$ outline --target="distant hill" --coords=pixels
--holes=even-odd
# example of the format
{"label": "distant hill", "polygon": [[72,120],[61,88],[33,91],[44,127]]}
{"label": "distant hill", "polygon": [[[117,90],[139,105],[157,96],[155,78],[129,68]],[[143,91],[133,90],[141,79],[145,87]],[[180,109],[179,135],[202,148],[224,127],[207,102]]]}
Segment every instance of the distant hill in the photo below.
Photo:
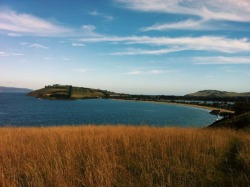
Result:
{"label": "distant hill", "polygon": [[0,86],[0,92],[31,92],[32,90],[31,89],[23,88],[9,87]]}
{"label": "distant hill", "polygon": [[200,91],[193,93],[185,95],[187,97],[250,97],[250,92],[241,93],[231,92],[224,91],[212,90],[203,90],[201,91]]}
{"label": "distant hill", "polygon": [[79,99],[98,98],[108,98],[116,96],[117,96],[121,95],[119,94],[105,90],[96,89],[81,87],[77,87],[69,85],[62,85],[57,84],[53,85],[50,85],[38,90],[33,91],[28,94],[29,96],[33,96],[38,98],[53,99]]}

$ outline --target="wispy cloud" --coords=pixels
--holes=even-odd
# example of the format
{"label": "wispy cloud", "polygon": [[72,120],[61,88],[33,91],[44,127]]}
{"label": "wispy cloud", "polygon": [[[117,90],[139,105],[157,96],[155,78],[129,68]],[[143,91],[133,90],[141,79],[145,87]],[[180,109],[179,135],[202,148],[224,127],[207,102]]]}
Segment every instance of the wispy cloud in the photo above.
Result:
{"label": "wispy cloud", "polygon": [[96,10],[89,12],[90,15],[98,17],[101,17],[108,21],[112,21],[114,18],[114,17],[104,13],[102,13]]}
{"label": "wispy cloud", "polygon": [[130,75],[157,75],[169,73],[174,72],[173,70],[166,70],[158,69],[154,69],[152,70],[133,70],[128,72],[127,74]]}
{"label": "wispy cloud", "polygon": [[157,70],[152,70],[147,73],[155,75],[162,74],[166,73],[166,71],[160,70],[155,69]]}
{"label": "wispy cloud", "polygon": [[46,36],[57,36],[64,35],[67,33],[72,32],[72,30],[68,28],[61,25],[56,24],[52,22],[29,14],[26,14],[18,13],[12,10],[8,9],[1,9],[0,14],[0,30],[2,30],[7,31],[9,36],[25,35]]}
{"label": "wispy cloud", "polygon": [[157,24],[147,27],[141,28],[140,30],[145,32],[146,31],[151,31],[155,30],[159,31],[170,30],[178,29],[179,30],[213,30],[218,28],[212,27],[209,25],[207,20],[195,20],[189,19],[187,20],[173,23]]}
{"label": "wispy cloud", "polygon": [[8,53],[1,51],[0,52],[0,57],[4,57],[9,56]]}
{"label": "wispy cloud", "polygon": [[10,52],[0,51],[0,57],[4,57],[15,56],[24,56],[24,54],[20,53],[14,53]]}
{"label": "wispy cloud", "polygon": [[193,15],[198,16],[204,19],[223,20],[233,21],[250,22],[250,1],[248,0],[205,0],[207,1],[201,0],[153,0],[149,1],[145,0],[114,0],[120,3],[125,6],[124,7],[138,11],[150,12],[154,12],[167,13]]}
{"label": "wispy cloud", "polygon": [[134,71],[131,71],[126,74],[133,75],[139,75],[144,73],[141,71],[136,71],[138,70]]}
{"label": "wispy cloud", "polygon": [[77,47],[81,47],[86,46],[82,43],[72,43],[72,46]]}
{"label": "wispy cloud", "polygon": [[[67,27],[62,24],[55,23],[51,21],[26,13],[18,13],[15,11],[8,9],[0,9],[0,31],[3,31],[9,36],[15,37],[20,36],[31,36],[54,37],[96,37],[101,36],[101,35],[95,32],[96,27],[93,25],[84,25],[80,28],[73,28]],[[108,19],[108,15],[107,18],[105,19]]]}
{"label": "wispy cloud", "polygon": [[195,64],[203,64],[212,65],[217,64],[221,65],[230,64],[234,64],[238,65],[243,64],[250,64],[250,57],[229,57],[219,56],[217,57],[194,57],[193,60]]}
{"label": "wispy cloud", "polygon": [[95,16],[99,16],[101,14],[96,10],[89,12],[90,15]]}
{"label": "wispy cloud", "polygon": [[29,47],[32,48],[45,49],[49,49],[49,47],[39,44],[30,44]]}
{"label": "wispy cloud", "polygon": [[147,54],[162,54],[171,52],[175,51],[194,50],[199,51],[203,50],[204,51],[217,51],[227,53],[231,53],[246,52],[250,51],[250,44],[247,38],[237,39],[233,39],[222,37],[211,36],[191,37],[177,37],[173,38],[167,37],[160,37],[138,36],[130,36],[126,37],[103,37],[83,38],[78,40],[81,42],[88,42],[92,43],[103,42],[116,43],[130,45],[138,44],[143,45],[152,46],[157,46],[159,49],[159,46],[165,47],[163,49],[151,50],[153,51],[147,50],[143,50],[145,51],[140,50],[133,52],[134,51],[120,52],[115,52],[111,55],[124,55]]}
{"label": "wispy cloud", "polygon": [[166,54],[179,51],[180,51],[184,50],[180,48],[164,49],[152,50],[138,49],[132,48],[134,49],[128,49],[127,51],[125,50],[121,52],[114,52],[109,55],[117,56],[134,55],[159,55]]}
{"label": "wispy cloud", "polygon": [[83,33],[85,36],[92,37],[100,37],[103,36],[95,32],[96,28],[94,25],[83,25],[82,28]]}
{"label": "wispy cloud", "polygon": [[24,35],[17,33],[16,33],[7,33],[8,36],[15,37],[20,37]]}

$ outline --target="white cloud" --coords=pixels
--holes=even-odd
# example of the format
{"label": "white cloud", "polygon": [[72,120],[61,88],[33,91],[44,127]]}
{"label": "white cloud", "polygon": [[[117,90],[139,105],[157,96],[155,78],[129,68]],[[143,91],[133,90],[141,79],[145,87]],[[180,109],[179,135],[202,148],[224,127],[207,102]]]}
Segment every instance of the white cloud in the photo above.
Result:
{"label": "white cloud", "polygon": [[223,20],[233,21],[250,22],[250,0],[205,0],[207,1],[201,0],[149,0],[151,1],[145,0],[115,0],[123,5],[127,8],[132,9],[138,11],[167,13],[193,15],[198,16],[204,19]]}
{"label": "white cloud", "polygon": [[86,46],[82,43],[72,43],[72,46],[77,47],[81,47]]}
{"label": "white cloud", "polygon": [[119,52],[115,52],[111,53],[111,55],[116,56],[133,55],[156,55],[167,54],[173,52],[181,51],[184,49],[180,49],[175,48],[171,49],[163,49],[153,50],[137,49],[129,49],[126,51]]}
{"label": "white cloud", "polygon": [[174,72],[173,70],[164,70],[158,69],[155,69],[151,70],[143,70],[145,71],[139,70],[134,70],[127,73],[127,74],[132,75],[157,75],[169,73]]}
{"label": "white cloud", "polygon": [[167,37],[160,37],[138,36],[129,36],[127,37],[101,37],[83,38],[78,40],[81,42],[90,42],[94,43],[99,42],[104,42],[117,43],[131,45],[137,44],[151,46],[151,47],[158,46],[163,46],[165,49],[149,50],[144,51],[140,50],[136,51],[118,52],[112,53],[112,55],[123,55],[146,54],[162,54],[177,51],[192,50],[201,51],[199,50],[208,51],[217,51],[227,53],[250,52],[250,44],[247,38],[237,39],[233,39],[222,37],[211,36],[191,37],[177,37],[173,38]]}
{"label": "white cloud", "polygon": [[99,16],[101,14],[96,10],[89,12],[90,15],[95,16]]}
{"label": "white cloud", "polygon": [[187,20],[174,23],[158,24],[153,25],[148,27],[141,28],[140,30],[145,32],[146,31],[151,31],[156,30],[160,31],[167,30],[171,30],[175,29],[182,30],[212,30],[217,29],[219,28],[212,27],[208,24],[207,20],[194,20],[191,19]]}
{"label": "white cloud", "polygon": [[112,16],[108,15],[104,13],[99,12],[96,10],[92,11],[89,13],[89,14],[93,16],[99,17],[103,17],[104,18],[108,21],[111,21],[115,18]]}
{"label": "white cloud", "polygon": [[250,57],[229,57],[219,56],[217,57],[194,57],[193,60],[195,64],[205,64],[210,65],[217,64],[221,65],[230,64],[234,64],[238,65],[243,64],[250,64]]}
{"label": "white cloud", "polygon": [[15,37],[20,37],[24,35],[17,33],[16,33],[7,33],[8,36]]}
{"label": "white cloud", "polygon": [[4,57],[9,56],[9,54],[5,52],[1,51],[0,52],[0,57]]}
{"label": "white cloud", "polygon": [[83,25],[82,27],[83,33],[85,36],[92,37],[101,37],[101,35],[95,32],[96,28],[94,25]]}
{"label": "white cloud", "polygon": [[114,18],[113,16],[105,16],[106,20],[112,21]]}
{"label": "white cloud", "polygon": [[88,32],[92,32],[97,28],[93,25],[83,25],[82,28],[84,31]]}
{"label": "white cloud", "polygon": [[60,36],[72,32],[72,30],[63,26],[56,24],[44,19],[28,14],[20,14],[12,10],[6,9],[1,9],[0,14],[0,30],[2,30],[6,31],[11,35],[25,35],[46,36]]}
{"label": "white cloud", "polygon": [[49,49],[49,47],[41,45],[42,44],[32,44],[28,46],[31,48],[36,48],[45,49]]}
{"label": "white cloud", "polygon": [[24,54],[20,53],[16,53],[8,52],[0,51],[0,57],[4,57],[15,56],[24,56]]}
{"label": "white cloud", "polygon": [[162,74],[166,73],[162,70],[153,70],[149,71],[149,74],[157,75],[158,74]]}

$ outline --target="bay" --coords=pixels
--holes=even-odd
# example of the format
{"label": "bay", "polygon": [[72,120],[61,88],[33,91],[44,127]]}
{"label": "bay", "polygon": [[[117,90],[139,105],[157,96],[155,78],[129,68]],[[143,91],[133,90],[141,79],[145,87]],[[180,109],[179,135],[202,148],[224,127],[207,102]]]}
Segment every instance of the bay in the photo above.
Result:
{"label": "bay", "polygon": [[203,127],[212,123],[216,120],[215,116],[209,114],[209,110],[199,109],[190,107],[175,105],[144,102],[137,102],[120,100],[104,99],[72,100],[45,100],[27,96],[23,93],[0,93],[0,126],[47,126],[93,124],[115,125],[119,124],[130,125],[172,126],[185,127]]}

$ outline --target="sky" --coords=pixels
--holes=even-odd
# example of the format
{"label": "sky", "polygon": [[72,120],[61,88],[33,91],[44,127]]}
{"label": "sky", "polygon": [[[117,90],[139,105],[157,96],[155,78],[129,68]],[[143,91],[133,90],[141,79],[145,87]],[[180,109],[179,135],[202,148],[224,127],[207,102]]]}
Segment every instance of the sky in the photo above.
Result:
{"label": "sky", "polygon": [[250,92],[250,0],[244,0],[111,0],[76,0],[72,1],[62,0],[45,1],[41,0],[0,0],[0,86],[22,87],[34,89],[39,89],[46,85],[59,84],[103,89],[121,93],[136,94],[171,95],[182,95],[208,89],[239,92]]}

